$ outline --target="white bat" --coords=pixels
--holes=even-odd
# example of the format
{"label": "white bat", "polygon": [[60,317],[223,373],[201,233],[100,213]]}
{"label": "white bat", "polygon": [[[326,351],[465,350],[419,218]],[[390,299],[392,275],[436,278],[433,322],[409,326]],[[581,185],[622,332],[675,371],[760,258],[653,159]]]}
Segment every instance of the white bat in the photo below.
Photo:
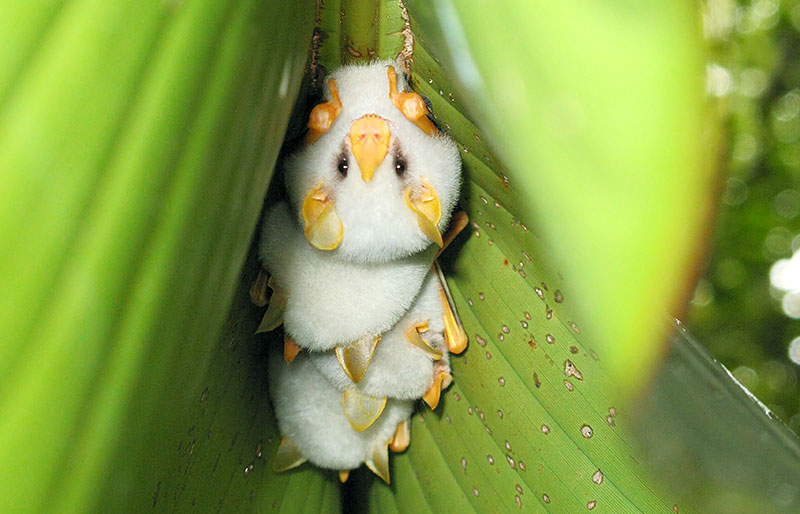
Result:
{"label": "white bat", "polygon": [[288,340],[313,351],[353,345],[366,338],[374,339],[394,325],[411,305],[434,258],[458,196],[461,164],[456,145],[434,127],[428,118],[425,102],[415,93],[400,91],[407,85],[396,73],[393,62],[384,61],[365,66],[346,66],[333,73],[328,80],[327,101],[311,111],[307,144],[288,160],[285,173],[290,208],[276,206],[265,216],[259,252],[265,268],[272,275],[273,287],[280,292],[276,308],[268,310],[262,330],[273,328],[283,321]]}
{"label": "white bat", "polygon": [[300,355],[290,365],[275,351],[270,357],[270,389],[276,416],[283,439],[272,465],[274,470],[279,472],[299,466],[307,460],[322,468],[340,470],[340,480],[345,481],[349,470],[359,467],[363,463],[389,483],[388,447],[400,445],[403,450],[408,443],[408,420],[413,408],[413,400],[386,400],[380,418],[366,429],[358,431],[353,428],[343,412],[341,405],[342,394],[320,374],[305,355]]}
{"label": "white bat", "polygon": [[438,277],[431,272],[426,279],[420,293],[412,306],[392,329],[383,334],[372,355],[365,355],[353,360],[370,365],[353,367],[350,371],[342,363],[345,359],[344,351],[314,352],[310,354],[311,361],[333,386],[343,392],[351,393],[343,398],[343,405],[346,415],[351,417],[348,401],[358,401],[361,395],[377,398],[416,399],[423,398],[435,409],[439,391],[450,383],[449,353],[445,344],[443,308]]}

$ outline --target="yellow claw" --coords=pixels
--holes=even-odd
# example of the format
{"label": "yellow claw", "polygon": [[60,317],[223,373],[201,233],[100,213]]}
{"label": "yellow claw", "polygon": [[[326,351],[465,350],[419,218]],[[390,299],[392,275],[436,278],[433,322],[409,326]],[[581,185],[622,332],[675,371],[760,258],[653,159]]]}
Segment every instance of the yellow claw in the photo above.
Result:
{"label": "yellow claw", "polygon": [[387,71],[389,83],[389,96],[393,104],[402,112],[405,117],[416,125],[428,135],[432,136],[438,133],[438,131],[433,123],[428,117],[428,109],[422,97],[418,94],[414,92],[399,92],[397,89],[397,76],[394,67],[389,66]]}
{"label": "yellow claw", "polygon": [[302,215],[305,226],[304,234],[307,240],[316,248],[322,250],[332,250],[338,247],[343,237],[343,225],[335,210],[335,203],[324,188],[322,182],[305,196],[302,207]]}
{"label": "yellow claw", "polygon": [[428,332],[428,320],[423,323],[411,326],[406,331],[406,337],[412,345],[420,349],[430,356],[434,360],[440,360],[443,356],[442,352],[434,348],[420,336],[420,333]]}
{"label": "yellow claw", "polygon": [[351,380],[356,383],[362,379],[367,370],[377,344],[381,340],[380,336],[375,337],[371,336],[367,336],[360,339],[348,347],[335,347],[335,354],[340,365]]}
{"label": "yellow claw", "polygon": [[350,470],[340,470],[339,473],[339,477],[340,483],[346,483],[349,477]]}
{"label": "yellow claw", "polygon": [[342,405],[345,416],[353,429],[358,432],[364,431],[372,425],[381,415],[387,403],[387,398],[377,398],[362,393],[355,388],[346,388],[342,396]]}
{"label": "yellow claw", "polygon": [[422,398],[425,403],[428,404],[431,410],[435,410],[439,402],[442,390],[447,388],[452,382],[452,376],[447,372],[441,372],[434,378],[434,382]]}
{"label": "yellow claw", "polygon": [[280,472],[292,469],[304,463],[307,459],[299,450],[291,440],[287,437],[283,437],[280,445],[276,453],[272,463],[272,469],[276,472]]}
{"label": "yellow claw", "polygon": [[384,480],[386,484],[390,484],[390,480],[388,456],[388,444],[381,444],[376,442],[373,448],[372,455],[365,462],[366,465],[371,471]]}
{"label": "yellow claw", "polygon": [[402,420],[397,426],[389,447],[394,452],[402,452],[406,450],[410,443],[410,425],[408,420]]}
{"label": "yellow claw", "polygon": [[331,95],[331,100],[315,106],[309,117],[308,124],[309,131],[306,137],[306,144],[312,144],[315,142],[325,133],[329,130],[340,113],[342,109],[342,104],[339,98],[337,85],[333,79],[329,79],[328,84]]}
{"label": "yellow claw", "polygon": [[269,332],[275,329],[283,323],[283,314],[285,310],[287,302],[287,294],[281,289],[276,287],[273,282],[272,277],[267,281],[267,285],[273,292],[267,310],[264,315],[261,322],[256,330],[256,334],[260,333]]}
{"label": "yellow claw", "polygon": [[438,228],[438,224],[441,219],[441,204],[437,192],[425,179],[421,179],[421,187],[416,190],[409,186],[405,191],[405,199],[408,207],[416,214],[418,224],[423,233],[432,241],[437,244],[440,248],[444,246],[442,235]]}
{"label": "yellow claw", "polygon": [[378,165],[383,161],[388,151],[390,136],[390,129],[382,118],[374,114],[366,114],[354,122],[349,133],[352,152],[359,166],[361,172],[362,180],[366,183],[370,182]]}

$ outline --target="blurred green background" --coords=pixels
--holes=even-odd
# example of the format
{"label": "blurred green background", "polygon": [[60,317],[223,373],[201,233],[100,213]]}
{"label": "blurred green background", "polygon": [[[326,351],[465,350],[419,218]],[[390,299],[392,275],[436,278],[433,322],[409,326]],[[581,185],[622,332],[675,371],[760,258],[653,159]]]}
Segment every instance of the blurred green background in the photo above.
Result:
{"label": "blurred green background", "polygon": [[713,48],[707,69],[709,94],[719,99],[719,108],[728,132],[715,225],[703,272],[686,316],[690,331],[758,397],[795,431],[800,432],[800,286],[800,0],[707,0],[703,5],[703,28]]}

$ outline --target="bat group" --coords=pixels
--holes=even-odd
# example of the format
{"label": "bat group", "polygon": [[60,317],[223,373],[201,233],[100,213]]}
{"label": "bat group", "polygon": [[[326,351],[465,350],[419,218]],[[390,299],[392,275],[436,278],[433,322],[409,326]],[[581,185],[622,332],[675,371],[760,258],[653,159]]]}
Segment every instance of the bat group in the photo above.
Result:
{"label": "bat group", "polygon": [[452,382],[448,353],[461,353],[468,343],[435,257],[467,222],[464,212],[450,218],[458,198],[461,179],[461,163],[456,145],[431,122],[426,100],[409,89],[397,63],[384,61],[340,68],[327,76],[325,101],[311,110],[304,145],[285,162],[285,178],[288,200],[271,206],[264,217],[259,250],[264,269],[251,292],[256,303],[266,304],[267,289],[273,290],[258,332],[272,331],[283,324],[284,339],[283,354],[272,352],[269,365],[270,391],[282,439],[272,466],[278,472],[309,462],[323,468],[338,470],[341,481],[363,463],[389,483],[388,450],[404,451],[410,442],[409,419],[416,401],[421,398],[434,410],[442,390]]}

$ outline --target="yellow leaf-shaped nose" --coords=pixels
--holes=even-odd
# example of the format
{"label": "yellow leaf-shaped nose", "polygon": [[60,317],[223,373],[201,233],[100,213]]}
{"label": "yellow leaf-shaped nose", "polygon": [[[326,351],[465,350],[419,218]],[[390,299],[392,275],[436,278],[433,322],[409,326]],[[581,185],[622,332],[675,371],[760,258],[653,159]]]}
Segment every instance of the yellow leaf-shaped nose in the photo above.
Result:
{"label": "yellow leaf-shaped nose", "polygon": [[349,135],[353,154],[359,166],[363,180],[368,183],[372,178],[377,167],[384,159],[388,151],[390,135],[389,127],[383,119],[373,113],[363,116],[355,121],[352,126]]}

